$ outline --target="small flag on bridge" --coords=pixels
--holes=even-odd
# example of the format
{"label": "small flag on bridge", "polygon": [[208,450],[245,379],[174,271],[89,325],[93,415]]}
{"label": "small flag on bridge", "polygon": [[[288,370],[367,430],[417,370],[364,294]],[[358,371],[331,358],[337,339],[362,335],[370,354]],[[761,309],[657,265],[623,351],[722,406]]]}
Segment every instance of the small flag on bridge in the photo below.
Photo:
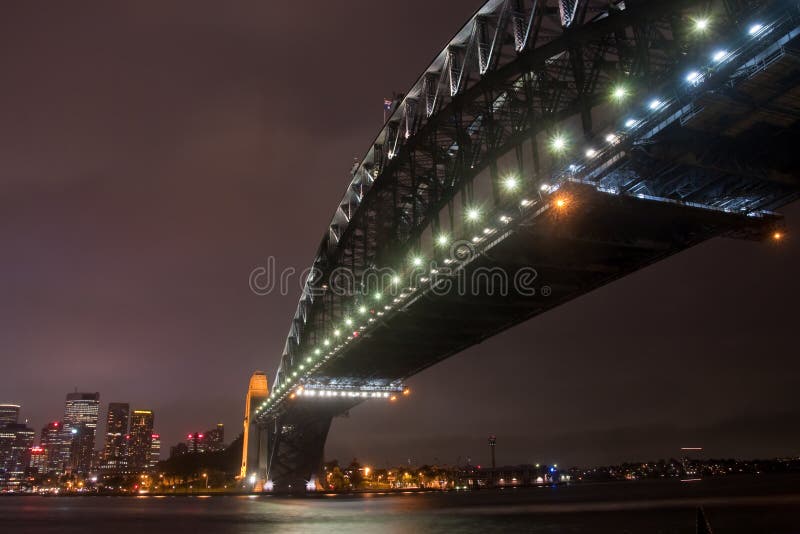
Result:
{"label": "small flag on bridge", "polygon": [[391,99],[386,99],[385,97],[383,106],[384,112],[384,123],[387,121],[388,115],[391,112],[393,104],[393,100]]}

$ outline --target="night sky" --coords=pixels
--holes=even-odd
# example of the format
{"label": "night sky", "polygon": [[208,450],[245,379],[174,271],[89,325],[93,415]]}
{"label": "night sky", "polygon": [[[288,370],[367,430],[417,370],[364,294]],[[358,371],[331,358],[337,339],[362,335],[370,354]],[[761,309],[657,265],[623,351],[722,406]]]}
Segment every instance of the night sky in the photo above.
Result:
{"label": "night sky", "polygon": [[[260,368],[272,379],[300,290],[296,277],[290,295],[255,296],[248,288],[248,273],[274,255],[279,267],[307,268],[347,182],[354,155],[362,156],[382,124],[382,98],[406,90],[481,1],[379,1],[291,2],[4,2],[0,8],[0,388],[0,402],[17,402],[37,432],[49,420],[60,419],[68,390],[100,391],[103,419],[108,401],[130,402],[133,408],[152,408],[165,450],[187,433],[225,422],[230,440],[239,432],[249,374]],[[789,235],[781,245],[714,240],[607,286],[470,349],[409,380],[414,394],[396,404],[364,404],[334,422],[325,457],[374,463],[488,461],[486,435],[496,433],[498,463],[547,462],[582,464],[676,456],[680,446],[705,446],[709,457],[800,455],[799,360],[795,342],[800,284],[800,208],[786,208]]]}

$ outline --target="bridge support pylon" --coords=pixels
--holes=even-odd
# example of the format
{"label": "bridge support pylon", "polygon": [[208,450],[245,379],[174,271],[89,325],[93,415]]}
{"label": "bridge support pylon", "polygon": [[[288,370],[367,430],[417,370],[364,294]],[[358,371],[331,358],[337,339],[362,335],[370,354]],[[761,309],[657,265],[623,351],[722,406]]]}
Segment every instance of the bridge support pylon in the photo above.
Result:
{"label": "bridge support pylon", "polygon": [[267,485],[277,492],[298,493],[315,490],[317,477],[322,468],[325,442],[332,422],[333,414],[327,413],[315,413],[297,410],[292,413],[285,413],[268,421],[265,429]]}

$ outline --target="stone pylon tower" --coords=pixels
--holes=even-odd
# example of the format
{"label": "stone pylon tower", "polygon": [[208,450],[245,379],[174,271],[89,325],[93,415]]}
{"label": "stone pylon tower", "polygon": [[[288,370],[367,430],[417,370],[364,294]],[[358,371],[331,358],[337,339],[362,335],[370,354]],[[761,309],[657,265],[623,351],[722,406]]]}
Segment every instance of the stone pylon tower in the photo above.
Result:
{"label": "stone pylon tower", "polygon": [[262,445],[262,435],[255,422],[256,408],[268,397],[268,388],[266,374],[261,371],[255,371],[250,379],[246,399],[243,426],[243,448],[240,475],[243,479],[255,475],[257,480],[264,478],[259,461],[259,451]]}

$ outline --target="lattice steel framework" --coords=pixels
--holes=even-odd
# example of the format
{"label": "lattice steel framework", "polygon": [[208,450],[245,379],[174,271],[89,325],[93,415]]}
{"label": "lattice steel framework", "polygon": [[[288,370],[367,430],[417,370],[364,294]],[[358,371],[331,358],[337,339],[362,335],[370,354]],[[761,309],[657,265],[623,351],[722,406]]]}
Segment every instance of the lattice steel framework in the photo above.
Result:
{"label": "lattice steel framework", "polygon": [[[376,267],[401,264],[419,246],[424,232],[452,222],[454,206],[473,203],[473,179],[488,171],[492,185],[488,200],[501,207],[499,159],[510,158],[527,191],[577,185],[608,193],[713,211],[732,228],[740,225],[730,217],[767,217],[765,212],[798,197],[798,181],[781,168],[741,155],[735,140],[752,109],[784,116],[798,103],[766,103],[764,86],[750,87],[750,80],[769,65],[793,61],[794,53],[785,46],[800,33],[798,2],[761,0],[674,0],[611,2],[604,0],[489,0],[446,45],[406,95],[395,101],[391,115],[363,159],[353,167],[351,181],[322,240],[293,320],[273,388],[286,396],[312,350],[331,335],[331,326],[354,314],[359,299],[328,290],[331,277],[337,268],[346,268],[357,277]],[[275,406],[259,417],[268,434],[270,468],[290,478],[318,463],[332,417],[359,402],[342,400],[322,408],[298,403],[288,417]],[[601,133],[627,109],[609,115],[608,100],[613,86],[621,83],[639,94],[651,92],[665,96],[646,120],[634,120],[620,138],[590,161],[567,167],[539,151],[543,133],[556,131],[568,122],[577,124],[585,144],[598,145]],[[704,83],[675,84],[677,71],[706,60],[710,51],[687,29],[698,14],[712,13],[721,34],[739,35],[755,15],[773,21],[768,39],[751,39],[717,66],[696,74]],[[771,80],[777,98],[796,98],[785,89],[797,85],[793,80]],[[787,143],[779,151],[790,152],[797,117],[785,117],[790,136],[772,142]],[[305,383],[330,384],[324,366],[316,373],[303,372]],[[399,375],[355,386],[397,387]],[[735,102],[740,106],[738,123],[713,106],[731,110]],[[443,352],[402,371],[417,370],[442,357]],[[685,237],[671,252],[697,241]],[[450,340],[441,344],[444,352],[456,350]],[[739,141],[753,145],[752,137]]]}
{"label": "lattice steel framework", "polygon": [[[438,227],[440,212],[463,191],[462,199],[469,199],[471,179],[488,167],[496,178],[494,163],[501,154],[520,149],[524,142],[536,144],[535,134],[552,129],[568,118],[579,115],[585,137],[590,138],[595,134],[592,109],[607,99],[611,85],[622,80],[631,87],[660,87],[676,67],[694,56],[692,36],[687,33],[687,22],[701,10],[714,9],[719,26],[738,28],[742,16],[762,8],[769,2],[756,0],[716,2],[690,0],[609,2],[605,0],[490,0],[464,25],[402,99],[397,101],[390,117],[362,161],[353,167],[352,179],[320,245],[290,329],[275,384],[280,386],[308,348],[329,334],[327,325],[349,313],[352,304],[325,289],[329,275],[337,267],[346,267],[358,276],[373,266],[391,264],[414,247],[426,226]],[[535,180],[543,176],[538,160],[526,173]]]}

